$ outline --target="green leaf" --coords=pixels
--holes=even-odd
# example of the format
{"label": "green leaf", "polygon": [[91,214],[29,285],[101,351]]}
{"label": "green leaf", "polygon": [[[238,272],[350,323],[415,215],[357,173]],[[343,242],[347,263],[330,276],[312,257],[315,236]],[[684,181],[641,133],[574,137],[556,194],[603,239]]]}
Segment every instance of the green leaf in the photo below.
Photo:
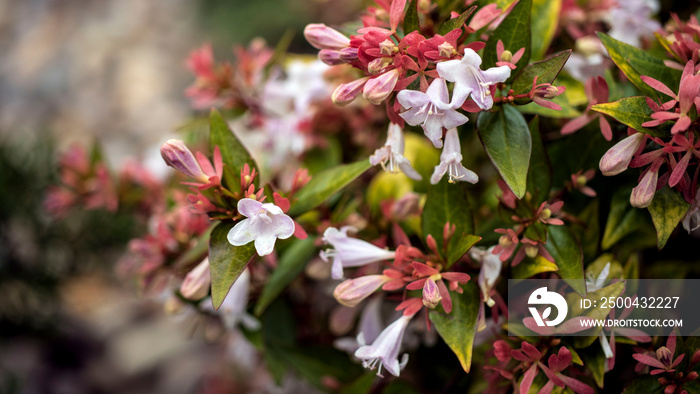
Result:
{"label": "green leaf", "polygon": [[[483,54],[483,69],[493,67],[498,60],[496,47],[499,40],[503,42],[504,48],[514,53],[521,48],[526,48],[522,57],[516,65],[517,67],[522,68],[529,62],[531,49],[530,13],[532,5],[532,0],[520,0],[513,8],[510,13],[496,29],[487,42]],[[508,79],[512,81],[512,76]]]}
{"label": "green leaf", "polygon": [[532,59],[541,59],[547,51],[556,31],[559,20],[559,16],[562,4],[562,0],[534,0],[532,5],[531,16],[531,26],[532,36],[538,38],[532,41]]}
{"label": "green leaf", "polygon": [[219,147],[224,164],[232,170],[233,170],[236,176],[239,176],[241,170],[246,162],[252,170],[254,168],[259,174],[259,168],[246,149],[231,130],[227,122],[223,119],[221,115],[216,109],[212,109],[210,115],[210,126],[209,145],[212,152],[215,146]]}
{"label": "green leaf", "polygon": [[477,6],[472,6],[472,7],[463,12],[462,14],[455,18],[450,19],[444,22],[441,27],[439,31],[441,35],[444,35],[455,29],[462,27],[466,21],[467,18],[469,17],[476,7]]}
{"label": "green leaf", "polygon": [[370,168],[372,166],[367,159],[353,163],[339,166],[324,171],[314,176],[311,181],[304,186],[295,196],[295,201],[292,205],[288,214],[295,217],[316,207],[328,199]]}
{"label": "green leaf", "polygon": [[644,122],[654,120],[650,117],[653,112],[646,102],[645,98],[641,96],[635,96],[624,98],[615,102],[593,105],[591,108],[595,111],[611,116],[620,122],[640,132],[656,137],[665,137],[670,135],[667,130],[652,129],[641,126]]}
{"label": "green leaf", "polygon": [[370,370],[370,371],[364,374],[348,385],[342,388],[338,393],[341,394],[369,393],[375,380],[378,379],[375,372]]}
{"label": "green leaf", "polygon": [[[669,85],[672,89],[676,86],[673,83],[674,77],[672,72],[664,65],[663,61],[649,54],[643,50],[614,39],[604,33],[599,32],[598,36],[608,52],[613,61],[634,85],[646,95],[655,99],[659,97],[659,93],[641,80],[640,75],[652,76],[657,79]],[[634,65],[630,64],[630,60]]]}
{"label": "green leaf", "polygon": [[445,269],[450,267],[459,259],[472,247],[483,238],[479,236],[467,234],[457,235],[459,234],[455,233],[450,242],[448,249],[447,263]]}
{"label": "green leaf", "polygon": [[308,262],[316,252],[315,237],[309,237],[303,240],[295,239],[291,245],[285,250],[276,268],[269,277],[255,306],[254,312],[256,316],[260,316],[271,302],[301,273]]}
{"label": "green leaf", "polygon": [[459,294],[455,292],[451,293],[453,308],[450,314],[433,310],[429,313],[430,319],[435,325],[437,331],[459,360],[465,372],[469,372],[471,366],[474,337],[477,331],[478,313],[481,301],[477,286],[471,281],[465,285],[463,294]]}
{"label": "green leaf", "polygon": [[572,50],[568,50],[555,54],[544,60],[527,65],[518,73],[513,81],[511,88],[514,90],[515,94],[525,94],[531,91],[534,78],[537,77],[537,84],[552,83],[557,77],[559,73],[564,66],[571,54]]}
{"label": "green leaf", "polygon": [[597,255],[600,236],[599,205],[599,199],[595,199],[578,215],[579,221],[573,231],[575,236],[581,241],[581,243],[584,255],[584,260],[589,260],[594,259]]}
{"label": "green leaf", "polygon": [[598,347],[591,347],[582,350],[582,354],[581,355],[585,365],[591,372],[595,381],[597,386],[602,389],[603,388],[604,380],[605,368],[607,364],[607,360],[602,350]]}
{"label": "green leaf", "polygon": [[414,31],[420,31],[416,0],[411,0],[407,7],[406,12],[403,23],[403,29],[404,35],[408,35],[410,33]]}
{"label": "green leaf", "polygon": [[636,394],[660,394],[664,393],[664,387],[658,382],[658,378],[654,376],[650,375],[646,375],[633,380],[630,384],[626,386],[623,393]]}
{"label": "green leaf", "polygon": [[580,294],[585,295],[586,291],[584,280],[583,261],[583,256],[580,245],[572,233],[564,226],[548,225],[548,239],[545,247],[554,259],[558,269],[557,274],[569,284],[574,290]]}
{"label": "green leaf", "polygon": [[228,242],[227,235],[234,224],[232,223],[221,222],[212,231],[209,246],[209,258],[211,278],[212,296],[212,304],[214,309],[218,309],[221,305],[233,284],[243,271],[248,263],[256,253],[253,242],[246,245],[240,246],[233,246]]}
{"label": "green leaf", "polygon": [[[438,248],[442,250],[443,244],[442,236],[445,223],[449,223],[456,226],[455,237],[460,239],[459,235],[473,233],[473,218],[468,199],[468,185],[464,182],[449,183],[445,176],[439,183],[428,188],[425,205],[421,216],[423,235],[424,239],[429,234],[433,236],[438,244]],[[456,249],[453,253],[452,241],[448,250],[448,256],[454,257],[458,252]],[[457,244],[459,240],[455,239],[453,242]]]}
{"label": "green leaf", "polygon": [[531,193],[533,204],[538,205],[542,202],[547,200],[552,184],[552,172],[551,165],[543,144],[539,127],[539,117],[534,117],[529,125],[529,129],[532,141],[532,151],[527,178],[527,190]]}
{"label": "green leaf", "polygon": [[665,187],[655,193],[654,197],[651,204],[648,208],[657,233],[657,244],[659,250],[662,250],[671,234],[685,215],[690,206],[681,195],[670,187]]}
{"label": "green leaf", "polygon": [[643,225],[644,221],[641,211],[633,207],[629,203],[629,189],[623,189],[616,192],[611,199],[611,204],[609,213],[604,232],[601,246],[603,250],[607,250],[614,245],[624,237],[634,232]]}
{"label": "green leaf", "polygon": [[477,127],[480,138],[489,157],[506,183],[518,198],[522,198],[526,192],[527,184],[527,176],[532,147],[532,142],[528,126],[522,114],[511,105],[505,105],[500,112],[480,112],[477,122]]}
{"label": "green leaf", "polygon": [[558,270],[557,265],[549,261],[542,256],[538,256],[534,259],[526,258],[512,269],[512,279],[526,279],[538,274],[545,272],[554,272]]}
{"label": "green leaf", "polygon": [[208,251],[211,232],[215,226],[212,225],[203,233],[195,239],[194,246],[178,257],[172,265],[177,269],[181,269],[185,267],[191,266],[200,261],[207,255]]}

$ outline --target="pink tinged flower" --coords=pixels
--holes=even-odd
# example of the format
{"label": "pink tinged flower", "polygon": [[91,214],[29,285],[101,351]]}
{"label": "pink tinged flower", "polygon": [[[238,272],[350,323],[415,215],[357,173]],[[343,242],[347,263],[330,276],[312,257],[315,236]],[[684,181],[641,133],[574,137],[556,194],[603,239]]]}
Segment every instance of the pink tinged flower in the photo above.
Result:
{"label": "pink tinged flower", "polygon": [[440,157],[440,162],[435,168],[430,180],[432,184],[437,184],[447,172],[450,184],[456,181],[465,181],[473,184],[478,182],[478,175],[472,171],[465,168],[461,163],[462,159],[460,143],[456,127],[448,130],[445,139],[445,144]]}
{"label": "pink tinged flower", "polygon": [[371,369],[378,368],[377,375],[383,377],[381,371],[382,366],[394,376],[399,376],[401,370],[408,363],[408,355],[404,354],[400,363],[398,357],[403,336],[412,316],[402,316],[384,329],[371,345],[361,346],[355,353],[356,357],[363,360],[363,367]]}
{"label": "pink tinged flower", "polygon": [[496,340],[493,345],[494,350],[494,354],[499,361],[504,362],[510,361],[512,357],[511,352],[512,349],[508,343],[504,340]]}
{"label": "pink tinged flower", "polygon": [[606,176],[611,176],[619,174],[627,169],[635,153],[639,148],[644,139],[645,135],[642,133],[635,133],[620,141],[607,151],[601,159],[599,165],[601,172]]}
{"label": "pink tinged flower", "polygon": [[414,90],[403,90],[398,93],[397,99],[402,106],[409,110],[399,115],[411,126],[421,125],[426,135],[437,149],[442,147],[442,134],[443,128],[451,129],[466,123],[469,118],[455,110],[457,107],[449,105],[449,94],[445,80],[441,78],[435,78],[425,93]]}
{"label": "pink tinged flower", "polygon": [[494,307],[495,302],[491,297],[491,291],[500,275],[502,263],[498,255],[493,254],[494,246],[484,251],[476,247],[474,247],[469,251],[471,258],[481,263],[481,269],[478,279],[478,283],[482,293],[482,299],[486,302],[489,307]]}
{"label": "pink tinged flower", "polygon": [[308,24],[304,30],[304,36],[309,43],[316,48],[321,50],[325,49],[340,50],[349,46],[350,44],[350,39],[339,32],[323,24]]}
{"label": "pink tinged flower", "polygon": [[690,208],[683,219],[682,222],[684,229],[689,233],[695,230],[700,227],[700,188],[696,193],[695,197]]}
{"label": "pink tinged flower", "polygon": [[332,94],[331,98],[334,104],[338,106],[344,106],[350,103],[356,99],[363,90],[364,86],[367,82],[369,78],[365,77],[360,79],[347,83],[339,85]]}
{"label": "pink tinged flower", "polygon": [[451,105],[454,108],[461,107],[469,95],[482,110],[490,109],[493,105],[493,98],[490,91],[490,86],[500,82],[505,82],[510,76],[511,70],[508,66],[494,67],[484,71],[480,70],[482,59],[471,49],[465,47],[463,59],[457,60],[451,60],[438,63],[436,67],[439,75],[449,81],[455,83]]}
{"label": "pink tinged flower", "polygon": [[334,298],[341,304],[349,307],[353,307],[360,303],[363,300],[376,291],[380,287],[393,279],[384,275],[369,275],[353,279],[346,280],[338,285],[335,289],[333,293]]}
{"label": "pink tinged flower", "polygon": [[235,246],[242,246],[254,241],[257,253],[261,256],[269,255],[273,251],[276,239],[287,239],[293,235],[295,228],[294,221],[282,211],[282,209],[271,203],[262,203],[253,199],[245,198],[238,201],[237,208],[239,213],[247,218],[237,223],[228,233],[228,241]]}
{"label": "pink tinged flower", "polygon": [[630,198],[631,205],[638,208],[647,208],[651,203],[655,194],[658,180],[658,168],[653,170],[653,166],[646,171],[638,185],[633,189]]}
{"label": "pink tinged flower", "polygon": [[375,105],[379,105],[381,103],[393,92],[399,77],[400,69],[396,68],[373,78],[366,82],[363,88],[363,96],[366,100]]}
{"label": "pink tinged flower", "polygon": [[426,307],[430,309],[434,309],[441,301],[443,297],[441,295],[438,286],[433,278],[429,277],[425,282],[423,286],[423,303]]}
{"label": "pink tinged flower", "polygon": [[525,47],[521,48],[514,54],[508,50],[505,50],[503,42],[500,39],[497,43],[497,58],[500,60],[495,64],[498,66],[506,66],[513,70],[517,68],[516,64],[522,57],[525,51]]}
{"label": "pink tinged flower", "polygon": [[550,101],[548,101],[564,93],[566,89],[564,86],[555,87],[549,83],[536,85],[538,76],[533,77],[533,84],[531,90],[527,96],[535,103],[543,107],[555,110],[562,110],[561,106]]}
{"label": "pink tinged flower", "polygon": [[372,165],[380,164],[384,170],[392,173],[396,173],[400,170],[408,177],[415,180],[422,180],[421,176],[412,166],[410,161],[403,156],[405,148],[404,141],[403,132],[400,126],[391,122],[388,129],[388,134],[386,144],[382,147],[376,150],[374,154],[369,159]]}
{"label": "pink tinged flower", "polygon": [[395,256],[395,252],[380,248],[368,242],[359,239],[348,237],[347,232],[350,228],[345,226],[339,230],[330,226],[323,234],[323,239],[325,243],[329,244],[334,248],[322,251],[320,255],[323,260],[327,262],[332,258],[332,264],[331,275],[333,279],[341,279],[343,276],[343,267],[357,267],[376,262],[393,259]]}
{"label": "pink tinged flower", "polygon": [[674,360],[673,358],[675,353],[676,343],[676,335],[673,331],[667,340],[666,346],[659,347],[655,353],[655,357],[642,353],[633,354],[633,358],[640,363],[656,368],[656,369],[651,370],[650,374],[655,375],[666,372],[674,372],[676,367],[684,358],[685,354],[682,354]]}
{"label": "pink tinged flower", "polygon": [[181,140],[175,139],[170,139],[163,144],[160,149],[161,155],[166,163],[167,164],[187,176],[203,182],[207,182],[208,178],[204,173],[197,160],[193,154]]}
{"label": "pink tinged flower", "polygon": [[180,288],[180,292],[184,298],[192,300],[199,300],[208,295],[211,282],[211,279],[208,259],[205,259],[200,263],[191,271],[187,274]]}
{"label": "pink tinged flower", "polygon": [[474,15],[470,21],[468,27],[476,31],[486,26],[502,14],[502,10],[498,10],[498,6],[496,3],[492,3],[480,8]]}
{"label": "pink tinged flower", "polygon": [[[657,108],[657,105],[651,108],[656,111],[650,116],[656,120],[643,123],[642,126],[647,127],[651,127],[656,126],[668,120],[677,120],[671,130],[672,134],[687,130],[691,123],[689,113],[694,104],[700,90],[700,75],[694,75],[694,63],[692,60],[687,62],[681,77],[678,96],[663,83],[651,77],[641,75],[641,79],[648,85],[660,92],[673,98],[674,99]],[[675,103],[679,103],[680,112],[666,112],[666,110],[675,107]]]}

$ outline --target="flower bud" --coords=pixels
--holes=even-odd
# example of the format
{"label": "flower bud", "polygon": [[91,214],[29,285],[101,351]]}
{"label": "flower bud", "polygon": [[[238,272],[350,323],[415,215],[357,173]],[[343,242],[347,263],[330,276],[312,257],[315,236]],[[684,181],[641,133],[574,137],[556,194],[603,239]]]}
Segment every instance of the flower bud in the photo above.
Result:
{"label": "flower bud", "polygon": [[339,106],[343,106],[348,104],[354,100],[360,93],[368,80],[368,76],[348,83],[342,84],[337,87],[333,93],[331,98],[334,104]]}
{"label": "flower bud", "polygon": [[190,177],[204,182],[208,182],[208,178],[204,173],[196,159],[192,153],[181,140],[175,139],[170,139],[161,146],[161,155],[166,164],[174,168],[184,174]]}
{"label": "flower bud", "polygon": [[334,298],[341,304],[350,307],[354,307],[384,284],[391,280],[390,277],[383,275],[369,275],[353,279],[346,280],[338,285],[335,289],[333,293]]}
{"label": "flower bud", "polygon": [[644,134],[640,133],[636,133],[623,139],[607,151],[600,161],[599,166],[603,175],[608,176],[616,175],[626,170],[635,153],[644,139]]}
{"label": "flower bud", "polygon": [[345,36],[341,33],[323,24],[308,24],[304,30],[304,35],[307,41],[313,46],[318,49],[330,49],[339,50],[349,46],[350,42],[349,38]]}
{"label": "flower bud", "polygon": [[656,171],[648,170],[644,175],[638,185],[632,191],[630,198],[631,205],[638,208],[644,208],[648,207],[653,199],[656,189],[658,178],[658,170]]}
{"label": "flower bud", "polygon": [[336,50],[326,49],[322,49],[318,55],[319,60],[328,65],[333,66],[343,64],[346,62],[340,58],[340,52]]}
{"label": "flower bud", "polygon": [[386,99],[392,92],[398,80],[399,74],[399,69],[393,69],[369,80],[364,86],[363,91],[363,96],[366,100],[375,105],[378,105]]}
{"label": "flower bud", "polygon": [[181,286],[180,291],[183,297],[192,300],[199,300],[205,297],[209,292],[211,281],[209,263],[208,259],[205,259],[187,274]]}
{"label": "flower bud", "polygon": [[455,49],[451,44],[447,42],[443,42],[442,44],[438,45],[438,52],[439,56],[444,57],[450,57],[454,54],[456,53]]}
{"label": "flower bud", "polygon": [[356,48],[347,47],[340,50],[339,51],[339,58],[346,62],[350,62],[354,61],[358,59],[358,49]]}
{"label": "flower bud", "polygon": [[663,346],[656,350],[656,358],[662,363],[667,366],[671,366],[673,359],[673,353],[667,347]]}
{"label": "flower bud", "polygon": [[368,63],[367,69],[370,74],[379,74],[387,65],[391,61],[385,58],[377,58]]}
{"label": "flower bud", "polygon": [[387,39],[382,42],[379,45],[380,52],[382,55],[389,56],[394,55],[397,51],[398,53],[398,48],[394,43],[394,42],[389,39]]}
{"label": "flower bud", "polygon": [[510,345],[506,341],[502,340],[498,340],[493,343],[494,350],[494,354],[498,360],[502,362],[506,361],[510,361],[511,357],[511,349]]}
{"label": "flower bud", "polygon": [[505,62],[509,62],[512,60],[513,56],[512,52],[511,52],[508,50],[504,50],[502,54],[501,55],[499,60]]}
{"label": "flower bud", "polygon": [[438,305],[442,299],[440,292],[436,283],[432,278],[428,278],[425,282],[423,288],[423,303],[427,308],[432,309]]}

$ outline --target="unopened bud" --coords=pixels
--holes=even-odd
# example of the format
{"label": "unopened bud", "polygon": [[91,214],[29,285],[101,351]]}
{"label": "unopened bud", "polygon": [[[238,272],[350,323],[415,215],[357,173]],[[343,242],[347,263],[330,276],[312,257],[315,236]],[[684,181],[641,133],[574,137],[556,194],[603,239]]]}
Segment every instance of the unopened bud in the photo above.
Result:
{"label": "unopened bud", "polygon": [[399,74],[399,69],[393,69],[369,80],[364,86],[363,91],[363,96],[366,100],[375,105],[379,105],[381,103],[391,94],[398,80]]}
{"label": "unopened bud", "polygon": [[205,259],[187,274],[181,286],[180,291],[183,297],[192,300],[199,300],[207,296],[209,292],[211,281],[209,263],[208,259]]}
{"label": "unopened bud", "polygon": [[386,58],[377,58],[368,63],[367,69],[370,74],[377,74],[381,72],[388,64],[391,61]]}
{"label": "unopened bud", "polygon": [[436,307],[440,302],[442,298],[437,285],[431,276],[425,282],[423,288],[423,303],[427,308],[432,309]]}
{"label": "unopened bud", "polygon": [[438,50],[439,56],[444,57],[451,57],[456,52],[454,47],[449,43],[447,42],[443,42],[442,44],[438,45]]}
{"label": "unopened bud", "polygon": [[585,176],[581,175],[576,178],[576,184],[578,187],[582,187],[586,185],[587,181],[587,179]]}
{"label": "unopened bud", "polygon": [[533,259],[538,255],[538,247],[537,247],[533,245],[526,245],[524,246],[526,255],[530,258],[534,258]]}
{"label": "unopened bud", "polygon": [[181,140],[175,139],[170,139],[163,144],[160,149],[161,155],[166,164],[174,168],[180,172],[192,178],[207,182],[208,178],[204,173],[196,159],[192,153]]}
{"label": "unopened bud", "polygon": [[421,13],[427,13],[429,10],[430,12],[431,5],[431,1],[429,0],[419,0],[418,3],[418,8]]}
{"label": "unopened bud", "polygon": [[370,275],[352,279],[346,280],[338,285],[335,289],[333,293],[334,298],[341,304],[350,307],[354,307],[374,292],[380,287],[392,279],[387,276],[383,275]]}
{"label": "unopened bud", "polygon": [[606,176],[610,176],[619,174],[627,169],[635,153],[638,149],[644,138],[644,134],[640,133],[635,133],[619,142],[607,151],[601,159],[599,165],[602,173]]}
{"label": "unopened bud", "polygon": [[511,62],[511,61],[513,57],[512,52],[511,52],[508,50],[504,50],[500,57],[500,61],[507,62]]}
{"label": "unopened bud", "polygon": [[650,205],[654,197],[658,180],[658,170],[656,171],[648,170],[639,183],[632,191],[630,198],[630,204],[635,207],[640,208],[645,208]]}
{"label": "unopened bud", "polygon": [[545,219],[545,220],[550,218],[552,213],[550,209],[546,208],[544,209],[543,209],[540,215],[540,218]]}
{"label": "unopened bud", "polygon": [[339,50],[339,58],[346,62],[350,62],[354,61],[358,59],[358,49],[356,48],[351,48],[349,47]]}
{"label": "unopened bud", "polygon": [[502,235],[499,239],[499,245],[504,248],[510,246],[512,243],[511,238],[506,235]]}
{"label": "unopened bud", "polygon": [[343,64],[346,62],[340,58],[340,52],[336,50],[326,49],[322,49],[318,55],[319,60],[328,65],[333,66]]}
{"label": "unopened bud", "polygon": [[335,90],[332,95],[332,99],[333,103],[339,106],[343,106],[348,104],[354,100],[362,91],[369,78],[365,77],[351,82],[339,85]]}
{"label": "unopened bud", "polygon": [[552,99],[556,97],[561,94],[560,89],[554,86],[550,85],[543,88],[538,89],[536,93],[536,95],[545,99]]}
{"label": "unopened bud", "polygon": [[656,358],[663,364],[667,366],[670,366],[673,360],[673,353],[667,347],[663,346],[656,350]]}
{"label": "unopened bud", "polygon": [[345,36],[341,33],[323,24],[308,24],[304,30],[304,36],[311,45],[318,49],[328,49],[339,50],[349,46],[350,42],[349,38]]}
{"label": "unopened bud", "polygon": [[387,39],[382,42],[379,45],[380,52],[381,54],[386,56],[390,56],[398,52],[398,48],[391,39]]}

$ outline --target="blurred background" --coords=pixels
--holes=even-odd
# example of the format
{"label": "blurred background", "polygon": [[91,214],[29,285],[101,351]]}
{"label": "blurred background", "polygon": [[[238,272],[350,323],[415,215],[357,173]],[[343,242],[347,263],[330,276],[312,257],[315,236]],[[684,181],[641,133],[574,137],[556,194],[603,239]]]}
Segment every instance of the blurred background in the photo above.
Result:
{"label": "blurred background", "polygon": [[286,32],[294,33],[289,51],[298,53],[313,52],[300,35],[306,23],[321,21],[333,24],[353,19],[361,6],[357,0],[345,2],[276,0],[255,1],[229,0],[0,0],[0,225],[0,393],[103,393],[267,392],[294,391],[292,382],[282,389],[269,384],[270,379],[239,385],[222,359],[253,357],[244,345],[222,349],[194,335],[198,323],[166,316],[161,302],[142,297],[132,283],[125,283],[115,275],[115,266],[130,238],[144,232],[144,225],[132,215],[99,211],[72,212],[61,220],[53,220],[42,207],[47,186],[58,181],[57,155],[76,142],[87,148],[98,142],[111,169],[118,169],[132,159],[143,161],[147,169],[159,177],[170,172],[160,157],[159,146],[193,115],[183,90],[194,80],[184,65],[189,52],[209,41],[218,59],[231,59],[233,44],[247,44],[253,37],[262,36],[272,48]]}

